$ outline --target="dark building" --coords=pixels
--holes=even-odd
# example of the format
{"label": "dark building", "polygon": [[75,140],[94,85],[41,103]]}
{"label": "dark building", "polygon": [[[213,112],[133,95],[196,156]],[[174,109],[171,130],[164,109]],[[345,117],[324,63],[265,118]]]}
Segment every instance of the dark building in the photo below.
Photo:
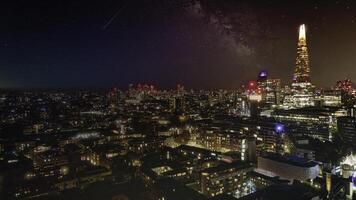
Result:
{"label": "dark building", "polygon": [[339,117],[337,121],[337,127],[339,132],[344,140],[345,141],[352,144],[356,142],[356,117],[351,117],[345,116],[343,117]]}
{"label": "dark building", "polygon": [[260,106],[260,102],[256,101],[250,101],[250,114],[251,118],[255,119],[259,117],[261,111]]}
{"label": "dark building", "polygon": [[319,199],[319,194],[314,190],[310,187],[302,184],[297,184],[299,185],[293,184],[295,185],[273,185],[264,189],[243,197],[239,199],[242,200],[257,200],[262,199],[266,200],[287,199],[293,200],[306,199]]}
{"label": "dark building", "polygon": [[182,96],[176,96],[178,97],[174,97],[172,101],[172,107],[174,112],[178,114],[184,113],[185,109],[185,104],[184,97]]}
{"label": "dark building", "polygon": [[156,182],[154,187],[156,200],[157,199],[161,199],[178,200],[186,199],[193,200],[207,200],[207,198],[203,195],[179,182],[175,180],[170,178],[165,178],[167,179],[162,179]]}

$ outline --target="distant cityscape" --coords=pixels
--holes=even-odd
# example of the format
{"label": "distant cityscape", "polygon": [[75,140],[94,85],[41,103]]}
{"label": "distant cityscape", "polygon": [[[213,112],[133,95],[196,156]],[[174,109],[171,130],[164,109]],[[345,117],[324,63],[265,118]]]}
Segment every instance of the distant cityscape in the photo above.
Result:
{"label": "distant cityscape", "polygon": [[263,69],[254,80],[246,80],[246,84],[239,86],[234,90],[195,90],[187,88],[180,84],[170,90],[158,90],[156,86],[149,84],[130,84],[128,90],[113,88],[103,91],[26,91],[4,90],[0,92],[0,189],[3,199],[63,199],[164,200],[218,200],[287,199],[354,199],[356,188],[356,138],[356,85],[348,78],[330,84],[330,88],[317,89],[310,74],[313,68],[309,59],[307,26],[303,24],[299,26],[295,68],[291,85],[282,84],[281,79]]}

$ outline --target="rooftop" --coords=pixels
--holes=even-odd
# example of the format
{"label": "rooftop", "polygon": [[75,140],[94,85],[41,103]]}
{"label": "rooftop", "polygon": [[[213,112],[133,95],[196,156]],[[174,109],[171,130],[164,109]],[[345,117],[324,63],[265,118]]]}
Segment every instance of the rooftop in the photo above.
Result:
{"label": "rooftop", "polygon": [[281,156],[277,154],[266,154],[268,155],[261,156],[261,157],[283,163],[296,166],[303,167],[313,167],[317,165],[318,165],[318,163],[313,161],[297,157],[298,156]]}
{"label": "rooftop", "polygon": [[252,166],[249,163],[238,161],[235,162],[231,163],[222,163],[215,167],[209,168],[202,171],[202,173],[209,173],[209,174],[226,170],[231,169],[244,169]]}

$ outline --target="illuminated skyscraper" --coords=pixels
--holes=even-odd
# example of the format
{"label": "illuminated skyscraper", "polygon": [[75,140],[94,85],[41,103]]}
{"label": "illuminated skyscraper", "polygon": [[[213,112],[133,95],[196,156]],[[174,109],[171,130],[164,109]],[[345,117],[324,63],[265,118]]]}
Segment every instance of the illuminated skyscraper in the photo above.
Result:
{"label": "illuminated skyscraper", "polygon": [[279,79],[267,79],[266,84],[266,103],[272,105],[279,105],[281,101],[281,80]]}
{"label": "illuminated skyscraper", "polygon": [[312,106],[314,105],[313,92],[313,86],[310,80],[310,64],[307,45],[306,34],[306,28],[303,23],[299,28],[299,34],[297,50],[296,64],[294,73],[293,78],[292,88],[293,98],[293,107],[299,107]]}
{"label": "illuminated skyscraper", "polygon": [[299,27],[299,35],[297,51],[296,66],[294,74],[293,81],[295,83],[310,83],[310,66],[306,38],[306,31],[305,26],[304,24]]}

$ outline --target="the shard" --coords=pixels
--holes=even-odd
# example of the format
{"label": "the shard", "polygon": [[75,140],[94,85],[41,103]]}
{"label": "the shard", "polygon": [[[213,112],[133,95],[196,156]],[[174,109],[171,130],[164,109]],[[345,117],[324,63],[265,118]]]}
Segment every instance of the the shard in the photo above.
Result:
{"label": "the shard", "polygon": [[314,106],[314,100],[313,93],[314,87],[311,83],[310,76],[310,64],[307,45],[306,34],[306,27],[303,23],[299,28],[299,33],[297,49],[297,53],[295,69],[293,76],[292,89],[292,97],[291,101],[292,107],[301,107]]}
{"label": "the shard", "polygon": [[306,37],[306,29],[304,24],[301,24],[299,28],[299,36],[297,50],[296,64],[294,73],[293,82],[296,83],[309,83],[310,81],[310,64],[309,60],[307,44]]}

